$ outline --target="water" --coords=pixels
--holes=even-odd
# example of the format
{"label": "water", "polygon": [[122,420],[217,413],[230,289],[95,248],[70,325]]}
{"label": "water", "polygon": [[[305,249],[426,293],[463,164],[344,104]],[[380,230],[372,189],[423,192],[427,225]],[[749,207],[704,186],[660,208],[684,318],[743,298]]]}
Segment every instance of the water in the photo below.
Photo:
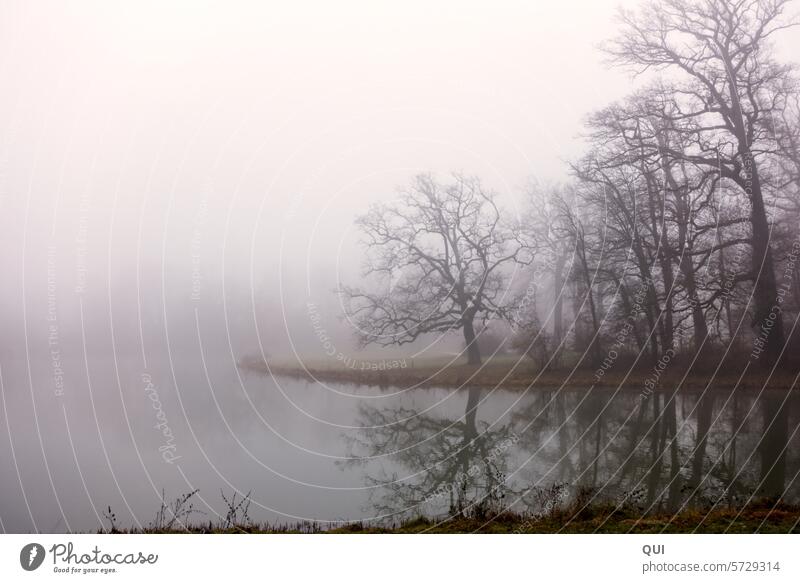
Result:
{"label": "water", "polygon": [[673,511],[688,505],[740,504],[752,495],[783,495],[794,502],[798,497],[800,407],[797,395],[769,390],[709,391],[702,399],[694,393],[641,395],[636,391],[538,389],[526,392],[432,389],[402,390],[330,385],[246,373],[228,359],[199,361],[176,358],[172,364],[144,366],[139,358],[61,359],[63,386],[60,395],[52,364],[43,367],[42,356],[29,367],[20,359],[3,362],[0,426],[0,518],[4,532],[94,530],[105,524],[103,513],[111,505],[119,526],[145,526],[154,518],[164,490],[168,499],[198,488],[196,521],[217,520],[226,510],[221,493],[251,493],[250,519],[278,523],[312,520],[324,523],[365,519],[388,522],[420,514],[439,516],[455,509],[477,512],[505,508],[525,512],[542,512],[582,490],[585,499],[628,501],[646,511]]}

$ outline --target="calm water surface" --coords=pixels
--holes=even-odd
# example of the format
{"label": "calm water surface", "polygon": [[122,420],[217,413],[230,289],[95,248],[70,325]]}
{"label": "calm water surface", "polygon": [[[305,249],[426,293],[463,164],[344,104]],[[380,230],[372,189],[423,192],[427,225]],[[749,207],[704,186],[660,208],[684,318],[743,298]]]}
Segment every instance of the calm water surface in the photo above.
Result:
{"label": "calm water surface", "polygon": [[754,494],[798,499],[800,405],[797,396],[778,391],[710,391],[701,398],[696,394],[642,396],[635,392],[536,389],[528,392],[429,389],[401,390],[329,385],[258,375],[237,369],[230,360],[145,367],[137,359],[65,360],[60,363],[67,379],[60,393],[52,371],[42,366],[27,367],[23,360],[3,364],[3,410],[0,419],[0,519],[6,532],[92,530],[103,524],[102,513],[110,504],[122,525],[147,525],[158,509],[162,488],[169,498],[199,488],[197,520],[216,520],[226,509],[220,492],[251,492],[250,519],[283,523],[309,519],[320,522],[366,519],[389,521],[416,514],[438,516],[458,509],[476,511],[504,508],[528,512],[545,512],[555,500],[568,500],[580,490],[587,499],[629,501],[645,511],[680,509],[683,505],[738,504]]}

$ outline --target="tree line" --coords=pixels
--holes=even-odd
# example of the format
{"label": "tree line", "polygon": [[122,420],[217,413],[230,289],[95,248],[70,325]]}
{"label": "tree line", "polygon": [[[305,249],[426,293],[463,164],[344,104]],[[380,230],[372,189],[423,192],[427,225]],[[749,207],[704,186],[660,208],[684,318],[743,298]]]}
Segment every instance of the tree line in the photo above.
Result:
{"label": "tree line", "polygon": [[462,330],[469,364],[479,364],[498,330],[517,349],[550,368],[564,364],[567,354],[579,355],[571,363],[601,368],[611,354],[650,364],[675,353],[687,354],[697,364],[725,351],[761,367],[789,361],[800,346],[794,324],[800,309],[800,93],[793,65],[780,62],[772,45],[774,35],[798,23],[787,14],[789,0],[669,0],[646,3],[636,11],[621,11],[619,34],[602,47],[611,65],[647,77],[647,83],[623,99],[590,114],[585,124],[586,154],[570,163],[570,180],[560,185],[536,185],[528,194],[528,212],[511,220],[477,178],[456,174],[449,182],[419,175],[394,203],[378,204],[358,220],[367,250],[366,274],[379,285],[343,289],[347,310],[356,324],[362,343],[388,345],[416,341],[421,335]]}

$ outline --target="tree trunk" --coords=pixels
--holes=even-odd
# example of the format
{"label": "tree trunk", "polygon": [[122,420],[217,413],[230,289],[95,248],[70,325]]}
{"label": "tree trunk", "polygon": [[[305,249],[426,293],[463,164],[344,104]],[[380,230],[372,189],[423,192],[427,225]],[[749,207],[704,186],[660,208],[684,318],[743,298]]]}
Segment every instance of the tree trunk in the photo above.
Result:
{"label": "tree trunk", "polygon": [[697,421],[696,440],[692,461],[690,483],[695,489],[699,486],[703,479],[703,468],[705,459],[706,449],[712,418],[714,396],[710,391],[706,390],[701,395],[696,405],[696,417]]}
{"label": "tree trunk", "polygon": [[660,405],[661,395],[656,393],[651,396],[653,412],[653,424],[650,429],[650,452],[651,456],[646,483],[646,502],[649,507],[653,506],[656,501],[656,496],[660,494],[658,490],[662,480],[662,474],[664,462],[666,435],[667,427],[665,421],[663,412]]}
{"label": "tree trunk", "polygon": [[678,505],[681,490],[683,485],[681,479],[681,467],[677,431],[677,415],[675,391],[669,397],[666,404],[666,420],[668,431],[667,433],[670,439],[670,466],[668,494],[666,509],[669,512],[674,512]]}
{"label": "tree trunk", "polygon": [[692,311],[692,318],[694,335],[693,335],[695,350],[699,352],[703,346],[708,334],[708,327],[697,290],[694,268],[691,264],[691,260],[684,254],[680,262],[680,266],[688,299],[691,305]]}
{"label": "tree trunk", "polygon": [[[648,261],[645,257],[641,248],[638,238],[634,238],[633,244],[642,281],[640,285],[646,286],[646,300],[640,307],[644,313],[648,324],[648,330],[651,364],[655,364],[658,360],[660,355],[659,348],[659,339],[663,337],[663,321],[659,316],[661,308],[656,292],[655,283],[650,270]],[[667,350],[662,345],[662,350]],[[655,334],[658,329],[659,334]]]}
{"label": "tree trunk", "polygon": [[693,328],[693,340],[695,349],[697,353],[696,362],[702,365],[703,360],[699,352],[704,349],[709,330],[698,292],[694,266],[690,255],[691,247],[688,243],[688,224],[691,219],[690,210],[684,199],[680,201],[681,215],[679,222],[679,239],[680,251],[679,268],[691,309]]}
{"label": "tree trunk", "polygon": [[[617,288],[620,292],[620,296],[623,308],[626,314],[632,314],[633,308],[627,286],[622,283],[619,279],[615,279]],[[645,344],[638,326],[634,322],[632,329],[638,352],[640,353],[645,350]]]}
{"label": "tree trunk", "polygon": [[600,329],[594,297],[588,263],[586,256],[585,241],[582,233],[579,233],[578,246],[578,255],[581,261],[581,268],[583,275],[592,320],[593,332],[589,347],[592,362],[592,366],[599,366],[602,360],[602,350],[600,346]]}
{"label": "tree trunk", "polygon": [[465,515],[465,509],[468,503],[468,491],[471,485],[469,480],[472,476],[470,469],[477,460],[475,454],[477,441],[479,438],[476,421],[477,410],[480,400],[481,388],[473,386],[469,388],[465,412],[463,430],[463,439],[456,457],[458,469],[456,473],[459,479],[454,490],[457,496],[453,497],[451,490],[450,512],[452,516]]}
{"label": "tree trunk", "polygon": [[[755,279],[754,300],[754,320],[753,325],[757,337],[765,335],[761,366],[769,366],[777,361],[784,344],[784,333],[782,317],[778,300],[776,281],[770,243],[770,228],[765,209],[759,173],[749,139],[736,83],[729,83],[729,90],[731,98],[733,131],[738,143],[738,150],[742,160],[742,171],[734,179],[748,196],[751,203],[752,255],[752,274]],[[730,64],[730,57],[726,55],[726,65]]]}
{"label": "tree trunk", "polygon": [[786,481],[786,451],[788,443],[788,405],[782,394],[772,394],[768,392],[762,398],[763,437],[759,446],[761,462],[761,485],[759,494],[773,498],[781,498],[784,494],[784,489]]}
{"label": "tree trunk", "polygon": [[564,271],[566,260],[565,255],[559,251],[555,266],[553,280],[554,295],[553,334],[553,345],[552,368],[559,368],[563,346],[564,337],[563,328],[563,321]]}
{"label": "tree trunk", "polygon": [[482,361],[479,347],[477,342],[472,318],[465,321],[463,328],[463,333],[466,344],[467,356],[469,365],[480,365]]}
{"label": "tree trunk", "polygon": [[[664,295],[664,307],[658,311],[661,317],[660,323],[661,345],[662,354],[674,347],[674,327],[673,314],[674,276],[665,216],[666,195],[661,199],[654,194],[658,185],[648,171],[646,175],[649,212],[654,239],[653,243],[658,250],[658,263],[662,274]],[[674,190],[674,182],[666,155],[662,155],[662,169],[670,186]],[[645,171],[643,164],[641,169]]]}
{"label": "tree trunk", "polygon": [[770,231],[763,200],[760,181],[754,158],[748,147],[744,155],[746,169],[748,162],[751,169],[749,173],[750,186],[745,188],[751,199],[752,247],[753,252],[752,263],[753,274],[755,278],[755,313],[754,324],[756,336],[766,334],[763,365],[769,366],[775,363],[779,357],[785,341],[782,316],[778,299],[777,288],[770,242]]}
{"label": "tree trunk", "polygon": [[467,403],[465,410],[465,443],[471,443],[478,435],[476,420],[477,409],[480,401],[481,389],[477,385],[469,388]]}
{"label": "tree trunk", "polygon": [[[682,277],[688,299],[691,306],[694,335],[695,350],[700,351],[703,346],[708,335],[708,327],[698,293],[693,262],[689,253],[692,249],[689,237],[689,226],[692,220],[692,210],[689,202],[688,186],[679,185],[673,174],[667,156],[663,155],[662,162],[666,181],[675,198],[676,219],[678,234],[678,250],[679,256],[678,267]],[[669,244],[664,226],[662,233],[662,251],[666,253]],[[660,137],[659,142],[662,146],[666,145],[666,138]],[[670,284],[674,281],[670,273]],[[668,309],[672,311],[671,302]]]}
{"label": "tree trunk", "polygon": [[[723,297],[722,304],[724,308],[726,317],[726,323],[728,330],[728,338],[730,344],[736,353],[738,346],[738,336],[734,334],[734,326],[731,308],[731,301],[727,294]],[[725,250],[721,248],[719,251],[720,269],[720,281],[724,282],[724,285],[727,285],[728,277],[725,261]]]}

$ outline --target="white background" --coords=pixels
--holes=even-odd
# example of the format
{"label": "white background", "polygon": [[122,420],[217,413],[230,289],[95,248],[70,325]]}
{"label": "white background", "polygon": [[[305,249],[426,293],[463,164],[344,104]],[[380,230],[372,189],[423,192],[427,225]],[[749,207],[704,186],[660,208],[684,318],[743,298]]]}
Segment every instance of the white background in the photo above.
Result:
{"label": "white background", "polygon": [[[0,582],[65,580],[86,581],[230,581],[234,578],[256,576],[262,581],[388,582],[399,581],[642,581],[798,581],[798,538],[791,535],[454,535],[423,536],[393,535],[74,535],[29,535],[0,536]],[[160,557],[155,565],[121,566],[116,574],[54,574],[50,546],[73,541],[75,554],[92,550],[96,544],[106,553],[156,553]],[[651,562],[780,561],[780,571],[765,573],[660,573],[642,574],[642,563]],[[49,551],[43,565],[33,572],[25,572],[19,565],[19,550],[29,542],[39,542]],[[664,545],[664,555],[646,557],[641,550],[644,545]]]}

